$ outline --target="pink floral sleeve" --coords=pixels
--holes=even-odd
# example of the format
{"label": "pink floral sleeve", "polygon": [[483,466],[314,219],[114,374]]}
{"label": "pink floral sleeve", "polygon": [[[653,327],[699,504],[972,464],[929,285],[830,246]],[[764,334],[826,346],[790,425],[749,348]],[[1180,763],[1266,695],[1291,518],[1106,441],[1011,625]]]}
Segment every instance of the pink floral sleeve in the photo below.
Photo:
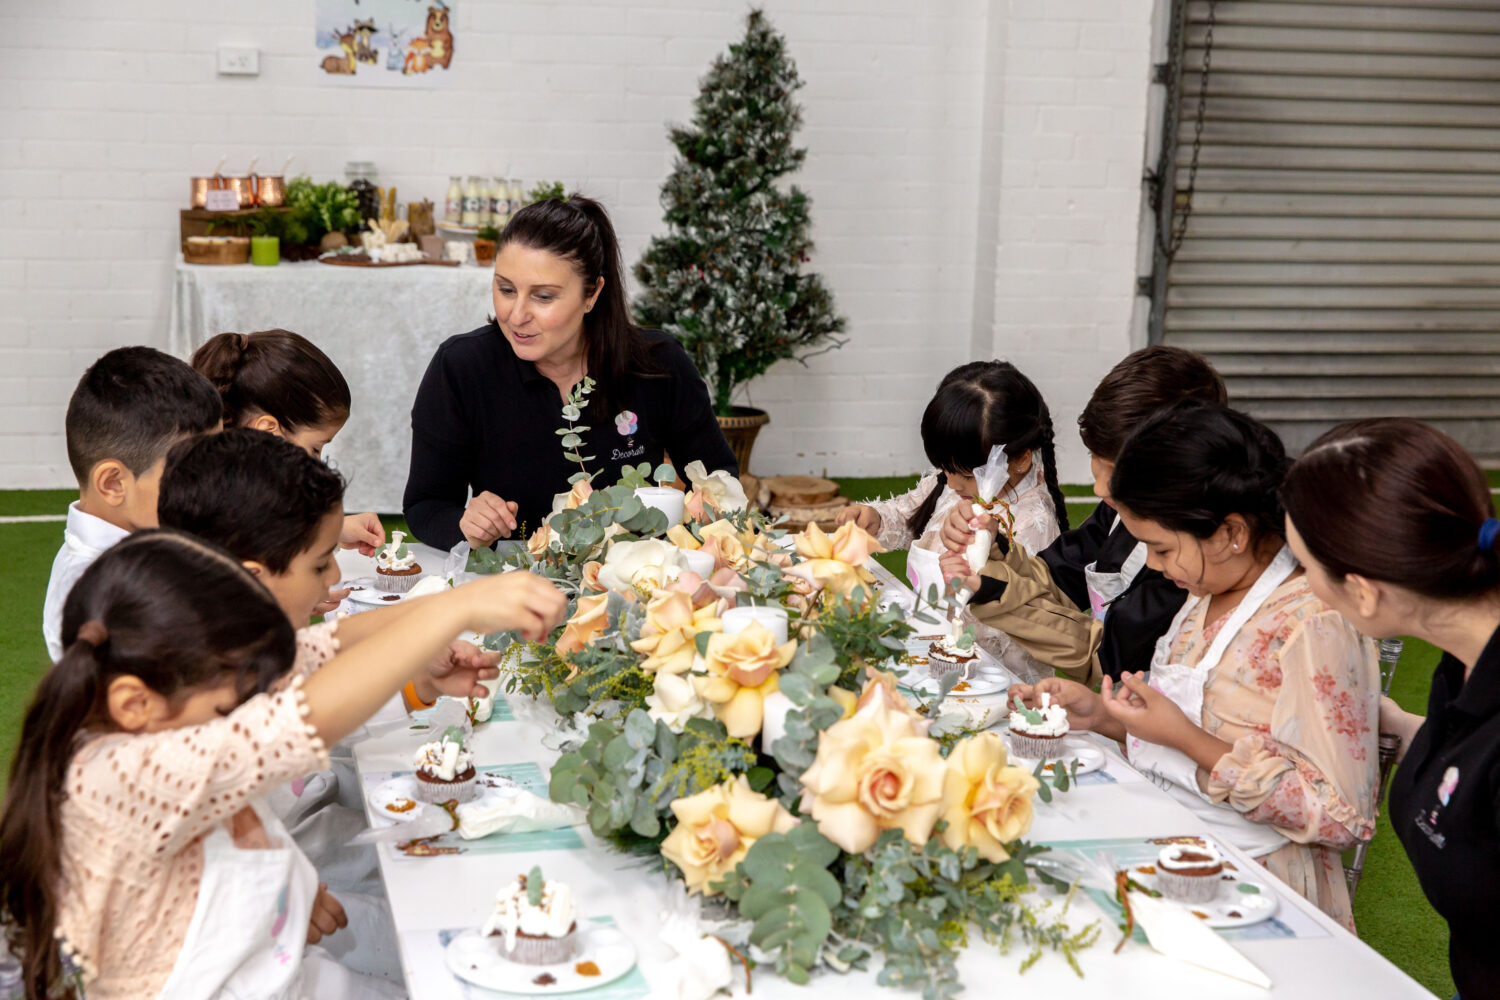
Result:
{"label": "pink floral sleeve", "polygon": [[937,484],[937,473],[930,473],[923,476],[911,491],[883,500],[871,501],[865,503],[881,516],[882,524],[876,539],[889,550],[906,549],[921,532],[914,534],[906,524],[910,517],[924,502]]}
{"label": "pink floral sleeve", "polygon": [[1214,802],[1225,802],[1251,820],[1274,826],[1294,842],[1323,844],[1340,850],[1372,836],[1374,826],[1374,791],[1378,769],[1376,745],[1379,692],[1378,672],[1373,644],[1361,636],[1338,613],[1327,610],[1305,619],[1288,621],[1289,633],[1277,656],[1280,682],[1268,729],[1241,736],[1211,770],[1207,791]]}

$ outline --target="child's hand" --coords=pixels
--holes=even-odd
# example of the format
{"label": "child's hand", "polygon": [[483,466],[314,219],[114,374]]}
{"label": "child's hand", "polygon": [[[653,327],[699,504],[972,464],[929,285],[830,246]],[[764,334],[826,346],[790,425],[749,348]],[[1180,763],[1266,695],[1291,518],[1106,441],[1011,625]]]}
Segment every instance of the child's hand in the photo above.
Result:
{"label": "child's hand", "polygon": [[940,559],[940,566],[942,570],[945,585],[956,577],[960,579],[964,588],[971,593],[977,592],[981,582],[979,576],[973,573],[968,562],[967,557],[961,550],[957,552],[950,550],[944,553]]}
{"label": "child's hand", "polygon": [[316,616],[325,616],[337,610],[343,601],[352,592],[352,588],[330,590],[327,598],[315,605],[312,614]]}
{"label": "child's hand", "polygon": [[313,904],[307,936],[307,944],[312,945],[331,935],[348,924],[347,915],[338,900],[328,892],[326,884],[320,884]]}
{"label": "child's hand", "polygon": [[1143,740],[1169,747],[1180,748],[1197,727],[1176,703],[1148,683],[1146,672],[1122,673],[1118,684],[1106,676],[1103,680],[1100,694],[1105,712],[1122,724],[1128,733]]}
{"label": "child's hand", "polygon": [[1109,718],[1100,695],[1081,683],[1060,677],[1041,678],[1035,685],[1018,684],[1011,687],[1008,692],[1008,699],[1019,697],[1027,707],[1038,708],[1040,704],[1040,694],[1050,694],[1051,702],[1064,708],[1068,716],[1070,728],[1085,730],[1097,730],[1101,722],[1107,722]]}
{"label": "child's hand", "polygon": [[358,549],[364,556],[373,556],[377,548],[384,544],[386,538],[384,528],[378,516],[372,512],[345,516],[339,542],[340,549]]}
{"label": "child's hand", "polygon": [[842,525],[851,521],[863,530],[872,535],[877,535],[881,530],[883,523],[881,515],[871,507],[863,504],[852,504],[841,509],[836,516],[836,525]]}
{"label": "child's hand", "polygon": [[473,549],[489,546],[500,538],[509,538],[518,526],[516,516],[518,504],[508,501],[489,491],[482,491],[470,501],[459,523],[460,531]]}
{"label": "child's hand", "polygon": [[417,679],[414,684],[423,702],[433,702],[439,694],[457,698],[485,698],[489,692],[479,681],[496,678],[498,674],[496,667],[502,654],[483,650],[468,641],[456,640],[429,665],[426,677]]}
{"label": "child's hand", "polygon": [[567,608],[567,599],[557,587],[540,577],[524,571],[513,571],[483,578],[454,589],[452,593],[462,595],[468,602],[468,629],[480,633],[504,630],[518,630],[527,641],[543,641],[563,619]]}

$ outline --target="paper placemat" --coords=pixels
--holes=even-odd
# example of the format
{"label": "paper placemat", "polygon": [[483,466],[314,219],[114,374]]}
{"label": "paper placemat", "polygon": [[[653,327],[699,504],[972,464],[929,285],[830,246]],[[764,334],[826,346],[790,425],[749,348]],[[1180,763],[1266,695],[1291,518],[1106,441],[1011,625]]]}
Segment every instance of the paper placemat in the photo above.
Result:
{"label": "paper placemat", "polygon": [[[476,728],[497,722],[510,722],[515,720],[514,712],[503,691],[497,689],[493,695],[491,716],[484,722],[476,724]],[[429,728],[426,724],[436,705],[432,707],[411,712],[410,718],[414,721],[409,728],[415,731],[421,731]],[[466,701],[468,699],[448,699]],[[445,700],[445,696],[438,701]]]}
{"label": "paper placemat", "polygon": [[[396,844],[383,843],[380,848],[397,859],[462,854],[489,854],[582,849],[584,845],[576,829],[569,827],[561,829],[504,834],[495,834],[474,840],[465,840],[455,831],[432,839],[416,847],[403,851]],[[543,799],[549,798],[547,778],[536,763],[529,762],[479,766],[476,770],[510,779]],[[390,779],[413,774],[410,770],[384,772],[368,772],[362,775],[363,791],[367,800],[372,790]]]}
{"label": "paper placemat", "polygon": [[[411,1000],[489,1000],[493,998],[510,998],[517,995],[489,990],[471,984],[455,976],[447,967],[445,952],[447,945],[468,928],[402,932],[402,949],[409,965]],[[578,1000],[633,1000],[650,995],[650,988],[637,964],[629,973],[617,980],[593,989],[567,993],[566,997]],[[610,916],[588,918],[590,922],[609,927],[617,927],[616,921]]]}

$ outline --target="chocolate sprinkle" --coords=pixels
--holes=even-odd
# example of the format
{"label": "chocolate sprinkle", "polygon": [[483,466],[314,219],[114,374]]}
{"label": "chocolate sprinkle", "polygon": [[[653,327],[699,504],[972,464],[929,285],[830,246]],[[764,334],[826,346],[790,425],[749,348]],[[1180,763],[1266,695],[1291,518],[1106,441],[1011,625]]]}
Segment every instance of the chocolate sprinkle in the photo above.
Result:
{"label": "chocolate sprinkle", "polygon": [[543,972],[532,980],[533,983],[540,986],[548,986],[556,984],[557,980],[552,974]]}

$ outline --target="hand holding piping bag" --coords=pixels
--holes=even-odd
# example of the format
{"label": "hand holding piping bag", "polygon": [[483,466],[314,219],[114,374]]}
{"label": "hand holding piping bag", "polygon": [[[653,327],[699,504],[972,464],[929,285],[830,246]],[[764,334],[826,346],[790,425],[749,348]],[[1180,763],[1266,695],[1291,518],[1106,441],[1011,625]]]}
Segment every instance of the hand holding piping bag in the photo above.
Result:
{"label": "hand holding piping bag", "polygon": [[[984,518],[984,527],[976,525],[975,537],[967,547],[966,556],[971,572],[977,574],[988,560],[990,551],[995,539],[992,517],[988,509],[1002,494],[1009,482],[1009,462],[1004,444],[991,447],[986,463],[975,469],[976,495],[972,510],[977,519]],[[965,589],[957,594],[955,599],[959,609],[967,604],[973,593]],[[1008,531],[1010,525],[1001,525]]]}

